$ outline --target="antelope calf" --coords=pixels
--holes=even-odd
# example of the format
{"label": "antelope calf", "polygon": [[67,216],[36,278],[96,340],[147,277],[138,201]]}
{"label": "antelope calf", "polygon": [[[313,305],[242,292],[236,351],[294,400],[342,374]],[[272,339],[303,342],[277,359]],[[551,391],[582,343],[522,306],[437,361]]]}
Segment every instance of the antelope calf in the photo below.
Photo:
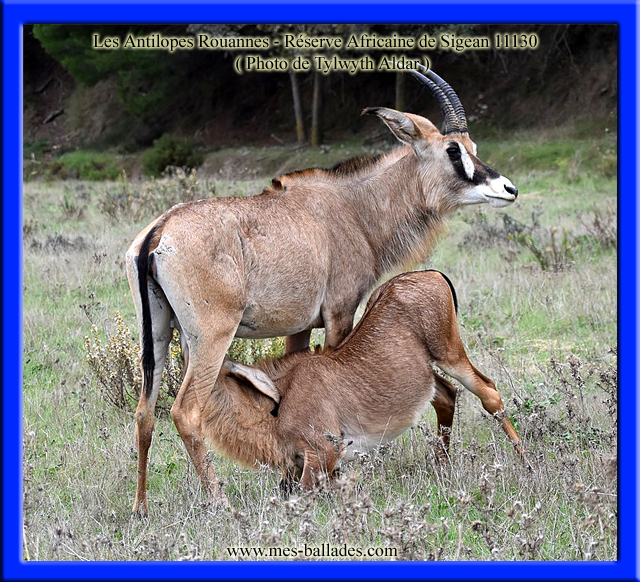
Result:
{"label": "antelope calf", "polygon": [[267,464],[282,470],[284,484],[300,479],[303,488],[311,488],[323,477],[331,478],[340,461],[352,459],[356,451],[366,452],[397,437],[416,423],[431,401],[437,410],[439,430],[448,449],[448,435],[452,424],[455,392],[451,385],[434,372],[434,365],[453,377],[479,398],[485,410],[499,418],[505,432],[522,455],[520,440],[504,411],[504,407],[493,381],[477,370],[468,359],[459,335],[453,289],[443,275],[433,270],[400,274],[374,292],[358,325],[337,348],[317,353],[297,352],[279,359],[262,361],[251,367],[227,360],[203,410],[201,421],[206,438],[224,454],[248,465]]}
{"label": "antelope calf", "polygon": [[484,203],[498,207],[512,204],[518,193],[516,186],[477,158],[476,146],[469,137],[465,113],[454,90],[433,71],[410,71],[437,99],[445,116],[442,134],[427,118],[382,107],[364,109],[382,120],[403,145],[380,156],[350,160],[329,169],[309,169],[278,177],[262,194],[247,198],[214,198],[176,205],[139,233],[126,254],[127,275],[137,311],[142,349],[143,387],[135,415],[138,456],[138,484],[133,511],[146,513],[147,460],[154,426],[154,412],[173,326],[180,331],[183,352],[187,357],[186,373],[171,414],[203,484],[213,492],[217,489],[215,474],[207,462],[200,419],[203,406],[209,398],[233,337],[256,338],[287,336],[287,352],[308,347],[312,328],[326,328],[325,347],[337,347],[352,330],[354,313],[362,299],[384,275],[411,267],[423,260],[439,234],[446,217],[461,206]]}

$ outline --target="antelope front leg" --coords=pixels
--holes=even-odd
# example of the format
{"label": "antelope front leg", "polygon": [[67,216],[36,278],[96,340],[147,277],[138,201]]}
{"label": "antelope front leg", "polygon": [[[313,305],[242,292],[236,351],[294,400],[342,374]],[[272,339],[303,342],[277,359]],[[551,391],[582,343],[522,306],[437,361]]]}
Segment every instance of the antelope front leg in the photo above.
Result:
{"label": "antelope front leg", "polygon": [[192,386],[194,374],[190,368],[186,373],[183,383],[171,409],[171,417],[184,443],[190,457],[206,491],[210,494],[218,493],[218,484],[215,475],[206,458],[206,449],[201,428],[201,415],[195,391]]}
{"label": "antelope front leg", "polygon": [[336,311],[323,308],[322,313],[326,331],[324,348],[334,348],[341,344],[344,339],[349,335],[353,327],[353,319],[357,306],[352,309],[346,309],[342,311]]}
{"label": "antelope front leg", "polygon": [[285,353],[288,354],[299,351],[308,350],[310,343],[311,329],[307,330],[304,330],[293,335],[285,337]]}

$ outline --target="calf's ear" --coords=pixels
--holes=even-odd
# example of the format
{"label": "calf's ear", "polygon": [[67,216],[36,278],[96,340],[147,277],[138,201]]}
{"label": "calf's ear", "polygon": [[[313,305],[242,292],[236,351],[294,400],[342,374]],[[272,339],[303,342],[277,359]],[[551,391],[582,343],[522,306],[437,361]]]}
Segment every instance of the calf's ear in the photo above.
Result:
{"label": "calf's ear", "polygon": [[273,400],[278,405],[281,397],[271,378],[264,372],[256,368],[228,360],[226,360],[224,366],[227,370],[229,374],[246,381],[250,384],[257,390]]}

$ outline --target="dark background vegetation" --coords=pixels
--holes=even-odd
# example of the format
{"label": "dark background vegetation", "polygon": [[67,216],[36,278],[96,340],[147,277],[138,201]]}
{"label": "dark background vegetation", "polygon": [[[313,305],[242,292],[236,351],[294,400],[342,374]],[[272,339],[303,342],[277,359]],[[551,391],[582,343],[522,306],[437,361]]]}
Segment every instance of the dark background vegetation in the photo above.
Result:
{"label": "dark background vegetation", "polygon": [[[411,35],[453,33],[462,36],[490,36],[497,32],[536,32],[541,40],[537,50],[428,51],[433,67],[455,87],[467,109],[474,135],[523,127],[542,128],[587,119],[603,126],[615,120],[617,96],[617,26],[613,25],[183,25],[26,25],[24,32],[24,149],[34,149],[36,154],[57,154],[78,148],[114,149],[125,155],[146,149],[167,132],[205,149],[236,145],[271,145],[297,141],[291,82],[288,73],[235,74],[232,61],[239,52],[198,50],[96,50],[91,47],[91,34],[124,38],[129,31],[139,36],[157,32],[167,36],[183,36],[203,31],[219,36],[250,36],[279,35],[287,31],[346,36],[353,32]],[[441,120],[436,104],[416,82],[405,83],[399,94],[396,89],[396,73],[379,72],[353,75],[335,72],[321,79],[320,99],[314,98],[314,73],[298,73],[306,140],[312,139],[312,112],[318,109],[318,142],[333,143],[366,132],[379,132],[379,125],[358,118],[363,106],[393,106]],[[421,55],[410,51],[371,51],[374,58],[387,54]]]}

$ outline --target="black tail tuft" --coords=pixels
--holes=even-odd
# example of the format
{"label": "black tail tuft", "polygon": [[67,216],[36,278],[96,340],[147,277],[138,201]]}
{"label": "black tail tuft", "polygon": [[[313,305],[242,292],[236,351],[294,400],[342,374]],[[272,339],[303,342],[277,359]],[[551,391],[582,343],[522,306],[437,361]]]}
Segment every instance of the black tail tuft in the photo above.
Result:
{"label": "black tail tuft", "polygon": [[153,377],[155,362],[153,345],[152,324],[148,290],[149,258],[149,250],[152,238],[156,231],[156,227],[153,227],[146,236],[140,248],[137,260],[139,284],[139,289],[141,298],[142,312],[142,356],[143,378],[143,387],[146,397],[150,397],[152,391]]}
{"label": "black tail tuft", "polygon": [[435,272],[439,273],[445,279],[449,286],[453,297],[454,304],[456,315],[458,312],[458,306],[457,295],[454,287],[451,281],[448,277],[448,276],[443,273],[442,272],[435,269],[428,269],[428,271]]}

